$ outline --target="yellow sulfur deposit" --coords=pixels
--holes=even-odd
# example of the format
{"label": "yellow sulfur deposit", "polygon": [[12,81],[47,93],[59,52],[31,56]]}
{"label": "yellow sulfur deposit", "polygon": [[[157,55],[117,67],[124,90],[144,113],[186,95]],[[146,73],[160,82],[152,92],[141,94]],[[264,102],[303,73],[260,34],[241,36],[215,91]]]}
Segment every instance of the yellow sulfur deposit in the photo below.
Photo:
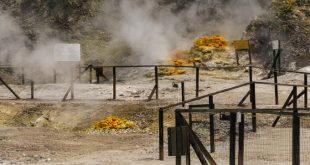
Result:
{"label": "yellow sulfur deposit", "polygon": [[210,48],[213,49],[211,48],[223,49],[227,47],[228,45],[228,44],[224,37],[217,35],[213,36],[202,36],[196,39],[194,43],[194,46],[201,47],[207,47],[203,49],[206,49]]}
{"label": "yellow sulfur deposit", "polygon": [[94,129],[133,129],[135,125],[134,122],[128,120],[113,116],[110,116],[103,120],[101,120],[94,125]]}
{"label": "yellow sulfur deposit", "polygon": [[[176,50],[172,52],[169,56],[169,63],[175,65],[179,66],[186,65],[193,65],[191,64],[197,65],[204,64],[209,61],[213,60],[218,57],[214,55],[217,54],[223,54],[228,46],[228,43],[224,37],[218,35],[210,36],[205,35],[195,39],[193,45],[190,50]],[[175,67],[177,68],[161,68],[159,72],[160,76],[168,76],[172,75],[185,74],[186,70],[179,68]]]}

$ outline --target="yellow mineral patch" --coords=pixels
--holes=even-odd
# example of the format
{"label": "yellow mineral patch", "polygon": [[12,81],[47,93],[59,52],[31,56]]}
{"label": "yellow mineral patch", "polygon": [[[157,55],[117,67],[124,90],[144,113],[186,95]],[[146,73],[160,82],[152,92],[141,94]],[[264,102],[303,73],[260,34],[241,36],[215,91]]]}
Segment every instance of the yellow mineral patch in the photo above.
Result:
{"label": "yellow mineral patch", "polygon": [[217,35],[214,36],[202,36],[196,39],[194,43],[194,46],[201,47],[201,46],[206,48],[203,49],[213,48],[222,49],[223,49],[227,47],[228,46],[228,42],[226,41],[224,37]]}
{"label": "yellow mineral patch", "polygon": [[105,119],[101,120],[94,125],[93,128],[96,129],[128,129],[133,129],[135,126],[134,122],[121,118],[114,116],[110,116]]}
{"label": "yellow mineral patch", "polygon": [[[194,40],[193,45],[190,50],[176,50],[171,53],[168,60],[169,64],[170,64],[178,66],[203,64],[209,61],[216,59],[220,59],[227,60],[228,52],[227,54],[228,43],[224,37],[218,35],[210,36],[204,35]],[[161,68],[159,72],[160,76],[168,76],[172,75],[185,74],[186,72],[187,71],[181,68],[176,67],[174,68]]]}

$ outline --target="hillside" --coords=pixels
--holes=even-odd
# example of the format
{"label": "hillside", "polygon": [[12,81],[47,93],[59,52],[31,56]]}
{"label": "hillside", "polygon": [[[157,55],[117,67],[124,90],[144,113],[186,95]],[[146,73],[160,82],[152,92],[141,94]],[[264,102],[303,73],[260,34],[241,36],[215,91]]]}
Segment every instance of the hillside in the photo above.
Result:
{"label": "hillside", "polygon": [[73,43],[77,42],[83,44],[81,45],[87,49],[82,49],[83,53],[83,57],[86,62],[88,61],[90,56],[95,57],[101,56],[99,53],[103,51],[105,42],[109,40],[109,36],[101,26],[101,28],[95,27],[93,19],[98,13],[103,1],[101,0],[35,0],[37,1],[29,0],[0,0],[0,12],[11,16],[13,22],[17,22],[26,37],[27,41],[29,39],[26,46],[30,49],[34,49],[42,42],[52,39],[56,39],[65,42]]}
{"label": "hillside", "polygon": [[253,42],[254,47],[253,51],[256,56],[264,65],[269,66],[271,63],[272,56],[271,58],[271,49],[268,41],[276,40],[280,40],[282,49],[282,59],[281,64],[287,68],[294,69],[300,68],[305,66],[309,66],[310,62],[310,39],[310,1],[289,1],[275,0],[272,4],[266,13],[259,16],[254,20],[250,24],[247,28],[248,36]]}
{"label": "hillside", "polygon": [[[114,1],[102,0],[0,0],[1,13],[9,14],[15,23],[16,21],[26,36],[25,46],[29,49],[34,49],[44,41],[54,38],[63,42],[79,42],[82,46],[82,57],[84,63],[108,64],[112,63],[117,64],[127,63],[150,62],[149,58],[164,58],[172,49],[184,49],[184,45],[188,47],[195,37],[204,34],[220,34],[232,40],[240,38],[242,34],[242,29],[246,29],[248,36],[252,41],[254,46],[253,53],[262,65],[270,65],[271,61],[270,47],[268,47],[268,41],[277,39],[281,40],[283,51],[283,58],[282,62],[285,67],[294,69],[305,66],[310,62],[307,58],[310,51],[309,29],[310,23],[310,14],[309,1],[277,0],[273,1],[271,5],[269,0],[258,0],[253,3],[259,7],[254,8],[258,14],[262,12],[261,10],[268,8],[268,10],[251,21],[251,17],[240,18],[236,21],[234,17],[240,16],[239,10],[249,14],[253,11],[246,11],[246,8],[237,8],[241,4],[245,4],[241,1],[202,1],[193,0],[189,1],[179,0],[157,0],[151,10],[146,9],[150,4],[140,3],[143,1],[134,1],[130,3],[134,9],[143,14],[139,16],[132,14],[133,11],[127,14],[120,8],[121,0]],[[122,34],[122,28],[129,29],[125,26],[137,26],[132,33],[140,32],[141,36],[132,37],[126,33]],[[124,17],[124,14],[134,18],[130,24],[122,22],[118,22],[120,18]],[[139,20],[149,25],[144,27],[139,25]],[[153,18],[158,12],[164,14],[157,17]],[[229,27],[235,27],[235,31],[228,30]],[[107,6],[111,6],[111,1],[114,6],[113,10]],[[156,29],[150,31],[148,26]],[[147,38],[152,38],[152,40],[147,40]],[[188,18],[190,21],[183,19]],[[110,22],[113,21],[112,27]],[[170,21],[174,19],[178,21]],[[246,28],[249,21],[250,23]]]}

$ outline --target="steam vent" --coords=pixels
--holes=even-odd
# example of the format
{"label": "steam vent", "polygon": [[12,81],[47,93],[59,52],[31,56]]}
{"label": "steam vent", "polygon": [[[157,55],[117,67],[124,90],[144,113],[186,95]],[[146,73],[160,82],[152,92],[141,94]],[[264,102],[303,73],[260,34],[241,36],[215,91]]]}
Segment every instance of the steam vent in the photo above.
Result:
{"label": "steam vent", "polygon": [[0,0],[0,165],[178,165],[310,165],[310,101],[308,97],[310,80],[310,0]]}

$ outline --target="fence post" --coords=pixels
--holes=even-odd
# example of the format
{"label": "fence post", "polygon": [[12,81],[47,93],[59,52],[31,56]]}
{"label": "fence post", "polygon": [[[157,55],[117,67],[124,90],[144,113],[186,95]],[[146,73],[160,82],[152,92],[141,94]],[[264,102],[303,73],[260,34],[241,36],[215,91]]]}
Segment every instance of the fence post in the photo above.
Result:
{"label": "fence post", "polygon": [[[186,101],[185,100],[185,88],[184,81],[182,81],[181,84],[182,98],[182,102]],[[185,105],[183,102],[182,107],[185,107]]]}
{"label": "fence post", "polygon": [[89,75],[89,83],[92,84],[92,74],[93,66],[91,64],[89,67],[90,70]]}
{"label": "fence post", "polygon": [[74,97],[74,78],[73,75],[74,77],[73,72],[73,68],[71,71],[71,98],[73,101]]}
{"label": "fence post", "polygon": [[229,161],[230,159],[229,163],[230,162],[229,164],[231,165],[235,165],[235,156],[236,148],[235,150],[236,146],[236,113],[230,113],[230,156]]}
{"label": "fence post", "polygon": [[116,68],[117,67],[113,66],[113,99],[116,99]]}
{"label": "fence post", "polygon": [[200,82],[199,77],[199,72],[200,68],[198,67],[196,67],[196,97],[199,97],[199,80]]}
{"label": "fence post", "polygon": [[79,79],[79,83],[81,83],[82,80],[81,75],[82,77],[81,70],[81,64],[79,62],[78,67],[78,71],[79,77],[78,75]]}
{"label": "fence post", "polygon": [[248,48],[249,60],[251,66],[252,64],[252,56],[251,51],[250,40],[248,40]]}
{"label": "fence post", "polygon": [[[180,142],[179,139],[181,138],[177,137],[176,138],[176,165],[181,165],[181,160],[180,145],[179,147]],[[179,117],[178,112],[175,111],[175,123],[176,133],[177,131],[177,130],[180,125],[179,121]]]}
{"label": "fence post", "polygon": [[293,109],[293,131],[292,129],[293,134],[292,143],[293,145],[292,150],[293,148],[292,155],[292,164],[295,165],[299,165],[300,163],[300,120],[297,107],[297,86],[294,86],[293,89]]}
{"label": "fence post", "polygon": [[53,80],[56,85],[57,81],[57,74],[56,76],[57,72],[56,74],[56,69],[53,69]]}
{"label": "fence post", "polygon": [[279,104],[278,91],[278,84],[277,86],[278,81],[277,76],[278,78],[278,74],[277,70],[275,70],[273,71],[274,75],[274,79],[275,87],[274,85],[275,89],[274,87],[275,91],[275,104],[278,105]]}
{"label": "fence post", "polygon": [[[210,151],[211,153],[215,152],[215,127],[214,118],[214,114],[209,114],[210,130]],[[213,100],[213,96],[211,96],[213,95],[209,96],[209,107],[210,109],[214,109],[215,107]]]}
{"label": "fence post", "polygon": [[[251,95],[251,105],[253,110],[257,109],[256,108],[256,99],[255,84],[253,81],[250,85]],[[252,131],[255,132],[256,132],[256,113],[252,113]]]}
{"label": "fence post", "polygon": [[159,158],[160,160],[164,160],[164,126],[163,121],[164,115],[164,111],[161,107],[159,110]]}
{"label": "fence post", "polygon": [[253,75],[252,66],[249,66],[249,82],[252,83],[253,79]]}
{"label": "fence post", "polygon": [[31,99],[34,99],[34,82],[35,81],[31,80]]}
{"label": "fence post", "polygon": [[305,84],[304,90],[305,94],[304,92],[304,105],[305,109],[308,109],[308,86],[307,88],[308,82],[308,77],[306,72],[304,75],[304,86]]}
{"label": "fence post", "polygon": [[22,67],[22,85],[26,84],[25,83],[25,80],[24,67]]}
{"label": "fence post", "polygon": [[156,92],[156,98],[158,101],[159,97],[159,89],[158,76],[158,66],[155,66],[155,78]]}
{"label": "fence post", "polygon": [[236,57],[237,66],[240,66],[239,59],[239,55],[238,51],[235,51]]}
{"label": "fence post", "polygon": [[243,165],[244,163],[244,114],[241,114],[241,122],[239,124],[239,143],[238,158],[238,165]]}
{"label": "fence post", "polygon": [[[190,144],[191,146],[190,141],[190,137],[188,136],[187,146],[186,161],[186,165],[190,165],[191,163],[191,151]],[[190,131],[191,127],[190,128],[189,126],[188,131]]]}

